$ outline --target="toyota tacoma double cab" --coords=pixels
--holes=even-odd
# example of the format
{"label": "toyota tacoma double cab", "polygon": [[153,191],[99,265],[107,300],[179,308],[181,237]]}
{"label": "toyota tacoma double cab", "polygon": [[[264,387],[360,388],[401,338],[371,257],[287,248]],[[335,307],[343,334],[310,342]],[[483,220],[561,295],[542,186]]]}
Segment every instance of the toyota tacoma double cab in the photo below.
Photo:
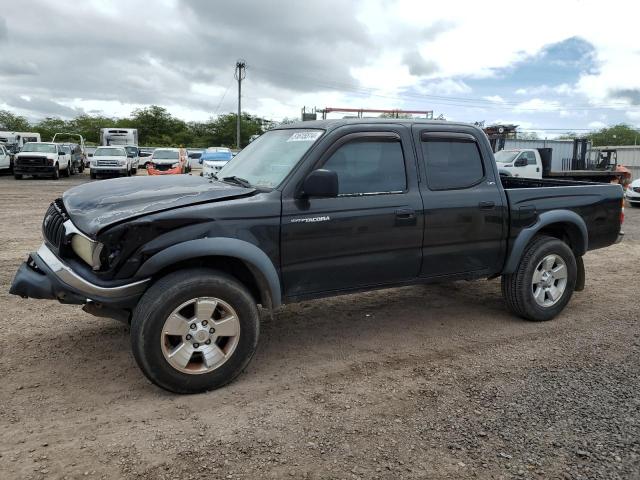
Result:
{"label": "toyota tacoma double cab", "polygon": [[42,226],[44,242],[17,271],[9,292],[25,298],[54,299],[66,304],[80,304],[93,315],[119,318],[130,322],[133,355],[144,374],[159,387],[182,394],[211,390],[230,382],[247,366],[258,345],[260,322],[258,304],[267,311],[291,302],[354,292],[421,283],[501,277],[506,308],[528,321],[552,320],[585,285],[584,253],[613,244],[621,239],[623,189],[618,185],[553,180],[500,177],[487,137],[475,126],[438,121],[357,119],[297,123],[268,131],[246,147],[209,180],[198,176],[167,176],[116,179],[73,187],[48,207]]}

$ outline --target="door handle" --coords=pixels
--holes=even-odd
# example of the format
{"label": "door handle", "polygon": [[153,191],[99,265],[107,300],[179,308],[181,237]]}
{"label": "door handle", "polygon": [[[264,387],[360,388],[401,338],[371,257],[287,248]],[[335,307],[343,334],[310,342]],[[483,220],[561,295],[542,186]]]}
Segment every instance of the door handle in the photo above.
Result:
{"label": "door handle", "polygon": [[396,219],[396,225],[403,224],[416,224],[416,214],[414,210],[407,208],[402,208],[404,209],[399,209],[395,211]]}
{"label": "door handle", "polygon": [[495,208],[495,202],[491,201],[484,201],[478,203],[479,208],[483,210],[491,210]]}

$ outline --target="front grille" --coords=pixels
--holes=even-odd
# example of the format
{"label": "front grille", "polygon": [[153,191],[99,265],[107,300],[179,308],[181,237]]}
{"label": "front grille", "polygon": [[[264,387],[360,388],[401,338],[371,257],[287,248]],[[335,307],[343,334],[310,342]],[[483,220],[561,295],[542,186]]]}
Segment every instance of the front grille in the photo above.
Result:
{"label": "front grille", "polygon": [[633,190],[635,192],[640,193],[640,187],[634,187]]}
{"label": "front grille", "polygon": [[110,167],[115,166],[115,167],[119,166],[118,160],[104,160],[102,159],[97,161],[97,166],[108,166]]}
{"label": "front grille", "polygon": [[20,156],[16,161],[17,165],[22,166],[47,166],[47,158],[39,156]]}
{"label": "front grille", "polygon": [[169,164],[154,164],[154,168],[157,170],[162,171],[166,171],[171,169],[173,165]]}
{"label": "front grille", "polygon": [[64,222],[69,219],[67,212],[61,199],[58,199],[51,203],[45,215],[42,228],[45,239],[53,246],[58,249],[59,249],[63,242],[65,234]]}

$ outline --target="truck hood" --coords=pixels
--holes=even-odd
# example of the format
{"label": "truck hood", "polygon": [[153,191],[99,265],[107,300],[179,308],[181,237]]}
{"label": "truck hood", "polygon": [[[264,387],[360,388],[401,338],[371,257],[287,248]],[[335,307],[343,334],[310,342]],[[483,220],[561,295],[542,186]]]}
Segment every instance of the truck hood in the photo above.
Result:
{"label": "truck hood", "polygon": [[49,158],[57,158],[58,154],[57,153],[37,152],[21,152],[16,155],[17,158],[24,157],[30,157]]}
{"label": "truck hood", "polygon": [[180,163],[180,159],[152,159],[151,162],[155,164],[162,165],[171,165],[176,163]]}
{"label": "truck hood", "polygon": [[125,160],[128,158],[125,156],[95,156],[95,155],[91,158],[94,160]]}
{"label": "truck hood", "polygon": [[224,200],[252,194],[257,190],[204,179],[202,177],[187,175],[172,175],[113,179],[87,183],[73,188],[65,192],[62,198],[67,212],[75,226],[86,235],[94,238],[100,230],[119,222],[148,214],[199,203]]}

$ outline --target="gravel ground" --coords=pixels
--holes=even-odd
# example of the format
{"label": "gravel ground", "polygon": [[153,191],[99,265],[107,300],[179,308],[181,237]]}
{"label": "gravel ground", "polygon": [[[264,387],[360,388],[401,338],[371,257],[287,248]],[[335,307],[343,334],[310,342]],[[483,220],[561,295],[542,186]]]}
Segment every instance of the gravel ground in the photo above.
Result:
{"label": "gravel ground", "polygon": [[128,326],[89,316],[76,307],[48,301],[21,300],[6,293],[18,264],[40,244],[40,223],[48,203],[70,186],[88,180],[84,175],[59,181],[0,178],[0,197],[4,208],[0,217],[0,298],[4,319],[0,332],[0,477],[4,479],[73,478],[311,478],[322,479],[497,478],[640,479],[640,333],[639,322],[640,209],[627,209],[626,240],[621,244],[586,255],[587,288],[574,296],[563,315],[548,323],[528,323],[508,314],[501,299],[499,281],[461,282],[437,286],[420,286],[327,299],[284,307],[271,318],[264,318],[259,349],[249,369],[230,386],[207,394],[177,397],[152,386],[137,369],[130,351]]}

